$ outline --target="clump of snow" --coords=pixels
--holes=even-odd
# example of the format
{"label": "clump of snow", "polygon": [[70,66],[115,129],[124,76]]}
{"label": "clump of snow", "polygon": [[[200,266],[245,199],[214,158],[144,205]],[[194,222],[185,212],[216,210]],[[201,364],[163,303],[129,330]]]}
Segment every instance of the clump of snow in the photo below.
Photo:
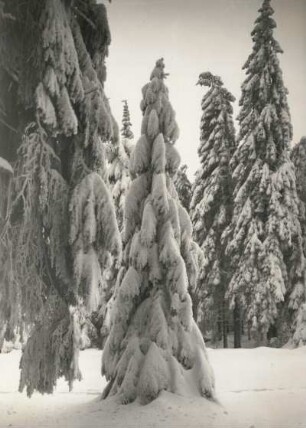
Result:
{"label": "clump of snow", "polygon": [[4,170],[9,173],[13,174],[13,170],[11,166],[8,161],[7,162],[4,158],[0,157],[0,170]]}

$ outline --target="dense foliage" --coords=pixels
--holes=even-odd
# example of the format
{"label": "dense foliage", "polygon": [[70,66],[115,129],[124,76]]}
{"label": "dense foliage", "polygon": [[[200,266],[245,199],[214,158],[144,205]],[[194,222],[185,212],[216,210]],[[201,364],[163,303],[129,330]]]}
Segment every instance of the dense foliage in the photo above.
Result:
{"label": "dense foliage", "polygon": [[183,165],[181,166],[180,166],[175,175],[174,180],[174,184],[180,200],[184,208],[189,212],[192,193],[192,186],[190,180],[189,180],[186,172],[187,170],[187,165]]}
{"label": "dense foliage", "polygon": [[[291,152],[291,158],[295,167],[297,192],[299,199],[299,216],[302,232],[304,260],[306,257],[306,137],[303,137],[298,144],[294,146]],[[290,296],[289,303],[290,324],[293,326],[294,333],[293,338],[295,345],[306,345],[306,282],[303,287],[295,288]]]}

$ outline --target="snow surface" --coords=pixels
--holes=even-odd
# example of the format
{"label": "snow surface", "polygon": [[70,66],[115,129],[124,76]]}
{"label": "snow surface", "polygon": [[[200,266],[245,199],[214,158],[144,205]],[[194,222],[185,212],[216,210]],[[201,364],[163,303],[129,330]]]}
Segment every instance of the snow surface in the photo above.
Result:
{"label": "snow surface", "polygon": [[67,384],[61,379],[56,392],[53,396],[34,394],[30,400],[25,395],[17,393],[19,374],[18,366],[20,357],[20,351],[13,351],[8,354],[0,354],[0,427],[31,428],[57,427],[74,428],[83,427],[132,428],[178,428],[182,427],[193,428],[306,428],[306,347],[293,350],[268,348],[252,349],[208,349],[209,356],[216,375],[218,405],[203,398],[187,397],[179,396],[164,392],[158,399],[145,406],[134,403],[126,406],[117,404],[113,398],[101,402],[100,397],[105,381],[100,375],[101,351],[90,349],[80,353],[80,367],[83,373],[83,381],[75,384],[73,392],[69,393]]}

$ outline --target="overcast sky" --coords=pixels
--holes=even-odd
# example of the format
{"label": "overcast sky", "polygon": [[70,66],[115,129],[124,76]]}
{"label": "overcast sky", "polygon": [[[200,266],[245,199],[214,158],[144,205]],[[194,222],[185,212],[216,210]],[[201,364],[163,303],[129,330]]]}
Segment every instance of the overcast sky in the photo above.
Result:
{"label": "overcast sky", "polygon": [[[166,82],[170,92],[170,100],[177,114],[177,120],[180,130],[180,138],[177,143],[183,162],[188,165],[191,179],[199,164],[197,153],[199,142],[199,124],[201,113],[200,101],[205,91],[203,87],[195,86],[198,76],[201,72],[208,71],[221,76],[225,85],[239,101],[240,86],[245,76],[241,68],[251,52],[252,43],[250,34],[262,0],[113,0],[111,4],[107,4],[109,21],[112,37],[109,56],[107,60],[108,76],[105,91],[110,100],[114,116],[121,124],[122,110],[122,99],[128,99],[135,138],[138,139],[141,121],[141,114],[139,106],[141,99],[141,89],[148,81],[157,58],[164,57],[166,69],[170,74]],[[289,102],[294,130],[294,144],[306,133],[306,0],[272,0],[277,26],[275,36],[285,52],[280,58],[285,84],[289,90]],[[237,101],[234,106],[236,118],[238,111]]]}

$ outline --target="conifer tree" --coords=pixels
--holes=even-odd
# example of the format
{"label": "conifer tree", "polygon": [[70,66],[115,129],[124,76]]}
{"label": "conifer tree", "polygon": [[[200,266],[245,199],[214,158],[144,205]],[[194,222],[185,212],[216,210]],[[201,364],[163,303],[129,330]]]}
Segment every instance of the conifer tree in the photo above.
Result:
{"label": "conifer tree", "polygon": [[127,100],[123,100],[123,116],[122,123],[121,134],[124,140],[132,140],[134,137],[133,133],[131,129],[132,124],[131,123],[130,114]]}
{"label": "conifer tree", "polygon": [[198,152],[200,158],[201,166],[197,173],[193,188],[193,196],[191,204],[191,214],[194,230],[194,238],[203,251],[204,255],[204,262],[201,268],[197,289],[193,297],[198,323],[204,318],[207,327],[215,330],[221,318],[222,324],[224,346],[227,346],[227,309],[225,301],[225,294],[229,280],[229,270],[228,261],[225,255],[225,245],[222,239],[222,234],[230,223],[232,212],[232,180],[229,166],[230,160],[235,148],[235,132],[232,116],[233,112],[232,103],[235,99],[231,93],[224,87],[221,78],[208,72],[200,74],[198,84],[209,88],[202,100],[201,140]]}
{"label": "conifer tree", "polygon": [[227,251],[234,269],[228,294],[231,304],[242,307],[250,327],[259,334],[258,339],[264,338],[269,328],[277,319],[279,306],[283,303],[287,292],[291,293],[293,288],[302,284],[304,267],[302,253],[301,230],[298,217],[298,202],[294,169],[289,157],[289,144],[292,137],[292,129],[286,91],[278,57],[282,50],[272,34],[276,25],[272,17],[274,12],[269,0],[264,0],[252,32],[253,50],[243,68],[247,76],[243,84],[240,102],[241,109],[238,118],[240,126],[238,145],[232,161],[234,188],[234,208],[232,224],[230,230],[230,240]]}
{"label": "conifer tree", "polygon": [[22,136],[14,164],[13,200],[9,226],[6,231],[9,243],[9,257],[14,265],[4,272],[5,280],[1,285],[1,299],[9,299],[11,314],[20,308],[23,317],[34,327],[22,355],[20,390],[26,389],[29,396],[35,391],[52,393],[58,377],[64,376],[71,386],[74,379],[80,377],[77,359],[82,326],[108,293],[101,276],[113,257],[120,259],[121,242],[111,193],[108,186],[104,144],[113,139],[115,126],[104,91],[105,63],[110,37],[105,6],[94,2],[53,0],[21,2],[14,0],[5,3],[5,12],[14,18],[4,23],[5,41],[0,47],[13,46],[15,64],[3,64],[2,75],[17,73],[17,87],[5,101],[4,108],[20,105],[21,114],[15,118],[17,130]]}
{"label": "conifer tree", "polygon": [[120,230],[122,230],[123,224],[123,216],[125,196],[129,186],[130,181],[129,172],[129,164],[132,148],[132,144],[133,134],[131,130],[131,125],[129,111],[127,101],[124,100],[122,124],[121,134],[122,138],[120,141],[119,132],[116,139],[108,147],[109,175],[109,179],[116,209],[117,218]]}
{"label": "conifer tree", "polygon": [[[133,146],[132,144],[133,134],[131,130],[131,125],[129,111],[127,101],[124,99],[121,135],[121,140],[119,134],[119,130],[116,124],[116,131],[113,140],[107,146],[107,156],[109,165],[108,172],[108,176],[116,212],[116,216],[120,232],[123,233],[124,219],[124,211],[125,199],[130,183],[130,179],[129,168],[130,158]],[[100,338],[100,345],[103,345],[109,332],[110,324],[109,314],[116,296],[116,292],[119,278],[123,275],[126,267],[118,265],[116,259],[113,259],[112,265],[105,273],[104,280],[108,285],[109,293],[107,297],[107,307],[104,303],[99,309],[95,317],[95,322]]]}
{"label": "conifer tree", "polygon": [[180,200],[184,208],[189,212],[191,198],[192,190],[192,186],[190,181],[188,178],[186,173],[187,169],[187,165],[183,165],[181,166],[180,166],[174,178],[174,184]]}
{"label": "conifer tree", "polygon": [[[306,137],[303,137],[298,144],[294,146],[291,152],[291,158],[294,165],[295,166],[297,191],[299,199],[299,215],[302,232],[304,260],[306,257]],[[289,323],[292,325],[293,335],[293,341],[295,345],[306,344],[306,285],[304,282],[304,287],[300,284],[294,288],[288,299],[288,305],[290,313]]]}
{"label": "conifer tree", "polygon": [[113,313],[112,326],[103,354],[103,372],[109,382],[103,396],[118,395],[122,403],[132,402],[138,397],[144,404],[156,398],[161,390],[183,393],[188,379],[193,381],[200,394],[211,398],[214,392],[213,377],[202,336],[192,316],[192,305],[188,287],[193,285],[196,278],[196,269],[192,246],[192,227],[188,214],[179,201],[172,181],[179,164],[179,157],[174,144],[178,137],[178,130],[173,109],[169,101],[167,89],[164,80],[167,75],[164,71],[163,59],[159,59],[151,75],[150,82],[143,87],[141,106],[143,117],[141,130],[142,134],[136,145],[131,157],[130,170],[132,181],[126,200],[125,213],[125,261],[127,269],[120,283]]}

